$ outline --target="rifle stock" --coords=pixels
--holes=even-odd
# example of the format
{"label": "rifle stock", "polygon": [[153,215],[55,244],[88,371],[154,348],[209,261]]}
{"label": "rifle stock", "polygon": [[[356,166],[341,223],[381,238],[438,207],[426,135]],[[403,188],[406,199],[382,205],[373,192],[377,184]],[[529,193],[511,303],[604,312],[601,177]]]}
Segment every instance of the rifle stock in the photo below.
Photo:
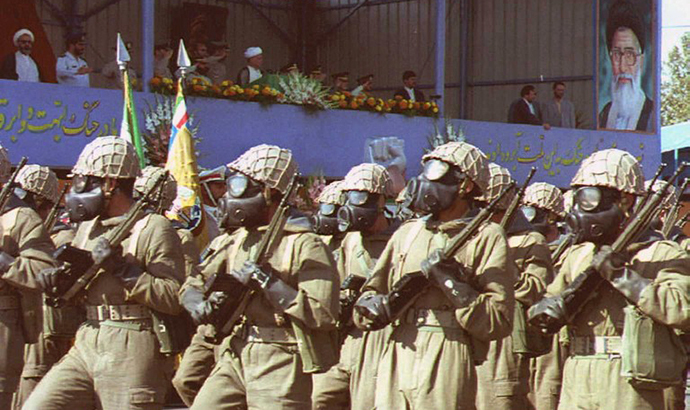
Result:
{"label": "rifle stock", "polygon": [[680,188],[677,195],[671,208],[668,212],[665,220],[663,225],[662,232],[665,238],[668,238],[673,228],[677,226],[677,222],[683,218],[679,218],[679,212],[682,205],[681,200],[683,193],[687,188],[690,182],[690,178],[686,178]]}
{"label": "rifle stock", "polygon": [[536,167],[532,167],[528,175],[523,184],[517,192],[513,198],[500,223],[501,227],[506,231],[511,224],[515,214],[518,210],[520,204],[525,193],[526,189],[531,181],[536,172]]}
{"label": "rifle stock", "polygon": [[53,206],[44,223],[44,226],[47,232],[50,233],[54,227],[57,220],[61,201],[68,189],[68,185],[66,183],[57,200]]}
{"label": "rifle stock", "polygon": [[8,180],[3,186],[1,191],[0,189],[0,210],[4,210],[11,196],[14,185],[17,177],[21,169],[27,164],[28,158],[23,156]]}

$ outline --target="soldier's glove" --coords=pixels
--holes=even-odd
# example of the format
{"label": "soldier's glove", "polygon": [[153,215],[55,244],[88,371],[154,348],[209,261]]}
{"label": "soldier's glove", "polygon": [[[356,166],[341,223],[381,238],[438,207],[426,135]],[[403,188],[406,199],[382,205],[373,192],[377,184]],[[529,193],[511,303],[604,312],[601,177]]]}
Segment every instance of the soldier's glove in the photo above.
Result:
{"label": "soldier's glove", "polygon": [[602,277],[608,281],[630,302],[637,304],[644,289],[652,283],[652,280],[643,277],[638,273],[632,269],[626,266],[626,257],[620,253],[614,252],[610,246],[603,246],[593,259],[592,264]]}
{"label": "soldier's glove", "polygon": [[63,275],[68,267],[64,263],[62,266],[56,267],[47,268],[40,271],[36,276],[36,280],[40,287],[42,288],[43,292],[50,296],[56,296],[59,291],[59,284],[61,275]]}
{"label": "soldier's glove", "polygon": [[547,334],[554,334],[560,330],[567,322],[567,315],[564,301],[561,296],[553,296],[544,298],[530,307],[528,311],[528,319],[529,323],[538,328]]}
{"label": "soldier's glove", "polygon": [[454,259],[444,260],[442,250],[436,250],[430,254],[430,256],[421,263],[421,269],[425,276],[448,297],[456,308],[463,308],[467,306],[478,297],[479,293],[462,279],[467,277],[461,265]]}
{"label": "soldier's glove", "polygon": [[[195,288],[187,288],[181,297],[181,304],[190,315],[195,324],[210,323],[212,319],[211,318],[214,311],[214,303],[218,302],[222,303],[221,299],[225,296],[223,292],[213,292],[208,299],[204,299],[204,294]],[[213,296],[216,294],[221,294],[219,295]]]}
{"label": "soldier's glove", "polygon": [[364,325],[366,329],[372,331],[382,329],[392,322],[392,318],[389,303],[389,299],[388,295],[378,294],[369,294],[360,298],[355,305],[354,308],[362,317],[366,319]]}
{"label": "soldier's glove", "polygon": [[254,288],[260,289],[275,308],[281,312],[283,312],[293,305],[298,295],[298,291],[291,287],[280,279],[276,271],[269,265],[260,266],[252,262],[246,261],[240,270],[234,270],[230,273],[241,282]]}
{"label": "soldier's glove", "polygon": [[2,274],[6,273],[9,269],[12,263],[14,262],[15,258],[8,254],[3,251],[0,251],[0,274]]}
{"label": "soldier's glove", "polygon": [[119,246],[113,247],[105,237],[99,237],[97,240],[95,245],[91,252],[91,256],[95,264],[100,265],[105,271],[114,272],[120,269],[122,264],[125,262],[122,254],[122,248]]}

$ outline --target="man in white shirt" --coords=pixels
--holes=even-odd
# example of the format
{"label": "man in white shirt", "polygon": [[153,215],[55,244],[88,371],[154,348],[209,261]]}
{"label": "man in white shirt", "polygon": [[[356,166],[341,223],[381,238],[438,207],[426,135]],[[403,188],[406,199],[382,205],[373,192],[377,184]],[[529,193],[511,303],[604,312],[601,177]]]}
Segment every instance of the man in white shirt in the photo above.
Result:
{"label": "man in white shirt", "polygon": [[17,51],[9,55],[4,59],[0,68],[0,78],[14,80],[32,82],[39,82],[43,80],[38,66],[31,56],[30,56],[35,38],[33,33],[27,29],[21,29],[14,34],[13,39],[13,44],[17,47]]}
{"label": "man in white shirt", "polygon": [[172,73],[169,67],[169,63],[171,58],[173,54],[173,50],[171,46],[167,43],[162,43],[155,46],[154,51],[154,75],[163,78],[173,78]]}
{"label": "man in white shirt", "polygon": [[85,34],[72,34],[66,39],[67,51],[65,54],[58,58],[56,65],[56,73],[57,79],[60,84],[84,87],[90,87],[89,74],[93,71],[81,57],[85,51],[86,45]]}
{"label": "man in white shirt", "polygon": [[263,64],[263,50],[259,47],[250,47],[244,52],[244,56],[247,61],[247,66],[241,69],[237,76],[237,84],[244,86],[261,78],[264,73],[261,67]]}

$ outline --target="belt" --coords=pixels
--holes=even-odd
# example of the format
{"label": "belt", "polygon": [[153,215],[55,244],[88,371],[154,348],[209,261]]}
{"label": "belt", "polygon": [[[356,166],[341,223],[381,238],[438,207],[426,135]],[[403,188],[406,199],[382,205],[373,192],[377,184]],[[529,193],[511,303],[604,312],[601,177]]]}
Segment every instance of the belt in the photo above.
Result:
{"label": "belt", "polygon": [[246,329],[247,333],[246,339],[248,342],[267,343],[297,343],[297,340],[292,329],[285,327],[267,327],[252,325],[248,325]]}
{"label": "belt", "polygon": [[18,297],[9,295],[7,296],[0,296],[0,310],[10,310],[19,309],[20,307],[20,302]]}
{"label": "belt", "polygon": [[570,341],[570,354],[576,356],[599,355],[620,355],[622,348],[622,337],[618,336],[596,336],[592,337],[572,337]]}
{"label": "belt", "polygon": [[455,317],[455,312],[452,310],[424,309],[409,309],[403,322],[407,324],[411,324],[419,327],[426,326],[450,328],[461,328],[460,324]]}
{"label": "belt", "polygon": [[104,320],[119,321],[146,319],[151,319],[150,309],[142,305],[86,305],[86,312],[87,320],[106,321]]}

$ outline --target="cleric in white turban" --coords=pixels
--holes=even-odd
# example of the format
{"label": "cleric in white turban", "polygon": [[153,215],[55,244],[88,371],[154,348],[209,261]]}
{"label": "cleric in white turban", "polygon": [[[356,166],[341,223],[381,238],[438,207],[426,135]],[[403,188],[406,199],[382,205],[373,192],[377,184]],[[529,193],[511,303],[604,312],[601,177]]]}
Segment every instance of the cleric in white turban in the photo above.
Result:
{"label": "cleric in white turban", "polygon": [[13,35],[13,42],[17,49],[15,52],[8,55],[4,58],[0,67],[0,78],[5,79],[33,82],[38,82],[43,80],[38,66],[31,56],[33,45],[35,38],[33,33],[27,29],[20,29]]}
{"label": "cleric in white turban", "polygon": [[244,51],[244,56],[247,61],[247,66],[240,70],[237,76],[237,84],[244,86],[257,80],[263,76],[264,72],[261,68],[263,64],[263,50],[259,47],[249,47]]}

